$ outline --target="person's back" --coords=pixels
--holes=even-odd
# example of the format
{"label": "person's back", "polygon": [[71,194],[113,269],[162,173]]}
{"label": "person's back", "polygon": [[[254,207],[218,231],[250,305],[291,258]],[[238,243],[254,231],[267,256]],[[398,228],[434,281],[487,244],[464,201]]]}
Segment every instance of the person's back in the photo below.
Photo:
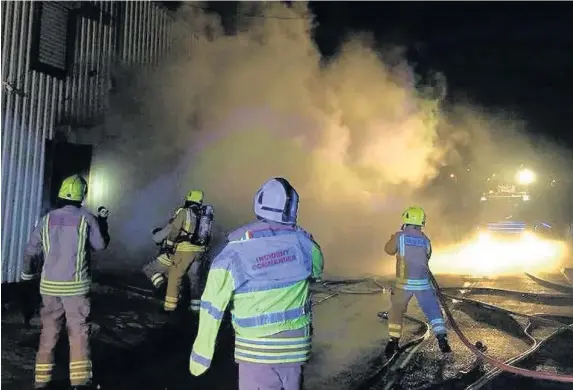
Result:
{"label": "person's back", "polygon": [[429,274],[428,261],[431,256],[431,240],[424,234],[420,228],[408,225],[401,230],[395,233],[386,245],[385,250],[390,255],[396,255],[396,286],[408,290],[408,289],[417,288],[422,284],[429,287]]}
{"label": "person's back", "polygon": [[[22,280],[30,280],[36,278],[41,270],[40,283],[40,291],[42,298],[42,308],[40,313],[42,325],[39,348],[36,356],[35,375],[35,388],[39,389],[47,387],[51,381],[55,360],[54,354],[64,319],[68,330],[70,357],[69,373],[71,386],[75,389],[88,389],[92,380],[91,357],[89,339],[89,318],[91,303],[88,295],[91,283],[90,264],[90,250],[104,250],[110,242],[107,230],[107,209],[100,207],[97,218],[81,206],[87,191],[87,182],[77,174],[64,179],[58,194],[59,202],[63,206],[47,213],[34,228],[24,252]],[[43,253],[43,262],[41,266],[34,260]]]}
{"label": "person's back", "polygon": [[[191,190],[186,197],[183,207],[178,209],[169,224],[170,228],[165,240],[164,248],[170,256],[171,264],[168,269],[167,285],[163,309],[163,313],[172,313],[177,309],[184,275],[188,274],[190,278],[190,309],[195,312],[199,310],[201,289],[198,271],[199,262],[206,250],[206,243],[197,241],[196,234],[200,220],[200,211],[203,205],[204,194],[202,190]],[[187,273],[192,269],[191,276]]]}
{"label": "person's back", "polygon": [[422,231],[426,223],[426,215],[423,209],[417,205],[407,208],[402,214],[402,229],[391,236],[384,249],[387,254],[396,256],[396,278],[395,287],[391,293],[391,308],[388,320],[388,328],[390,339],[384,352],[389,358],[398,350],[399,342],[401,337],[403,317],[411,299],[414,295],[430,323],[437,338],[440,349],[444,352],[451,352],[447,337],[447,330],[431,280],[428,264],[432,254],[432,248],[430,240]]}
{"label": "person's back", "polygon": [[106,247],[106,243],[99,230],[96,218],[88,211],[82,207],[78,207],[71,205],[67,205],[61,208],[51,211],[41,219],[42,235],[42,244],[44,255],[44,264],[41,279],[40,290],[43,295],[60,296],[81,295],[89,291],[91,281],[90,262],[91,253],[90,249],[97,250],[102,250]]}
{"label": "person's back", "polygon": [[[295,328],[302,328],[310,323],[310,318],[304,315],[310,313],[309,280],[313,272],[312,250],[315,245],[306,232],[297,226],[283,225],[269,221],[257,221],[239,228],[230,234],[228,248],[232,248],[233,254],[237,258],[230,265],[235,281],[233,314],[235,318],[234,326],[238,336],[249,335],[256,337],[263,337]],[[259,325],[253,330],[253,324]],[[266,314],[260,315],[261,310]]]}
{"label": "person's back", "polygon": [[232,314],[233,326],[236,332],[235,359],[239,366],[239,389],[276,389],[295,390],[301,388],[302,366],[309,360],[311,345],[311,308],[309,280],[321,278],[323,267],[323,258],[320,248],[308,233],[296,225],[298,194],[285,179],[275,178],[264,184],[255,197],[254,208],[259,220],[238,228],[228,235],[226,243],[212,263],[204,293],[201,299],[200,323],[190,360],[191,374],[200,375],[209,368],[214,351],[216,337],[227,305],[232,301]]}

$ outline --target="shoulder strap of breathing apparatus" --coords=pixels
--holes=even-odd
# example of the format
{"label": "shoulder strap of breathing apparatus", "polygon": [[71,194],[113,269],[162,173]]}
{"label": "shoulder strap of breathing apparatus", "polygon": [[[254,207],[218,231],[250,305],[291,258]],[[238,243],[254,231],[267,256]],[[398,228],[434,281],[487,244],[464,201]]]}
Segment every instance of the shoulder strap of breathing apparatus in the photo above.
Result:
{"label": "shoulder strap of breathing apparatus", "polygon": [[[180,242],[188,242],[194,245],[201,246],[207,246],[209,241],[211,230],[211,222],[213,218],[213,208],[209,205],[200,205],[202,206],[184,209],[187,213],[186,221],[179,237],[177,241]],[[195,228],[191,231],[186,230],[185,227],[191,228],[192,224]]]}

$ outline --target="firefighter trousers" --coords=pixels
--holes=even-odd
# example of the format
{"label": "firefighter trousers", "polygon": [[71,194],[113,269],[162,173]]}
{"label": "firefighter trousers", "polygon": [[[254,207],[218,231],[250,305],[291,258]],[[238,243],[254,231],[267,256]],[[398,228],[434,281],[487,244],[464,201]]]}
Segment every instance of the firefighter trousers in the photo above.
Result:
{"label": "firefighter trousers", "polygon": [[415,296],[420,306],[431,325],[433,332],[437,335],[448,333],[447,332],[437,297],[433,288],[414,291],[395,288],[391,294],[391,307],[388,324],[389,332],[389,336],[393,338],[400,338],[402,330],[403,317],[406,311],[411,298]]}
{"label": "firefighter trousers", "polygon": [[190,289],[190,300],[191,298],[190,309],[193,311],[198,311],[200,306],[201,288],[201,258],[205,252],[191,252],[177,251],[171,256],[172,264],[169,268],[166,294],[164,306],[164,311],[173,311],[177,308],[183,277],[187,274],[189,275]]}
{"label": "firefighter trousers", "polygon": [[35,388],[39,389],[47,387],[51,380],[54,363],[54,352],[64,320],[66,321],[69,344],[69,373],[71,386],[89,385],[92,378],[92,366],[90,354],[89,333],[90,300],[86,295],[59,297],[42,295],[42,301],[43,305],[40,314],[42,327],[39,346],[36,358],[35,373]]}
{"label": "firefighter trousers", "polygon": [[143,272],[146,276],[153,284],[155,288],[161,287],[165,282],[168,271],[172,263],[172,259],[170,257],[167,253],[163,253],[158,255],[155,259],[150,262],[143,267]]}
{"label": "firefighter trousers", "polygon": [[275,365],[265,364],[245,363],[241,362],[239,365],[239,390],[301,390],[303,379],[303,366],[299,364],[279,364]]}

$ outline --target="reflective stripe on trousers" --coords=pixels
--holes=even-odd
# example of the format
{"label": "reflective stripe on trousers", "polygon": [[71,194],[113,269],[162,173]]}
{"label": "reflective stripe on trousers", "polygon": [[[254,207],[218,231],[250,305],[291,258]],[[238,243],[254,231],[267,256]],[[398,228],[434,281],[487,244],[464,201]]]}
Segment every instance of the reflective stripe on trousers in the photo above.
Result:
{"label": "reflective stripe on trousers", "polygon": [[203,254],[202,252],[183,252],[177,251],[172,257],[172,265],[169,269],[166,294],[164,306],[164,310],[171,311],[175,310],[177,307],[183,277],[187,274],[187,272],[194,262],[200,258]]}
{"label": "reflective stripe on trousers", "polygon": [[390,337],[397,338],[401,337],[403,317],[407,309],[408,304],[413,296],[416,296],[419,305],[423,311],[431,325],[432,329],[435,334],[443,334],[447,333],[444,320],[442,316],[438,300],[433,288],[422,290],[405,290],[397,288],[392,290],[391,297],[391,302],[392,306],[389,315],[388,328]]}
{"label": "reflective stripe on trousers", "polygon": [[157,287],[164,283],[165,279],[163,275],[159,273],[155,273],[151,278],[151,281],[155,287]]}
{"label": "reflective stripe on trousers", "polygon": [[142,270],[146,276],[154,285],[156,288],[160,284],[165,281],[165,278],[169,270],[171,263],[168,265],[160,261],[160,257],[158,257],[153,260],[144,266]]}
{"label": "reflective stripe on trousers", "polygon": [[64,319],[66,320],[70,349],[69,354],[69,362],[70,381],[72,386],[86,385],[91,382],[92,374],[89,340],[89,327],[90,301],[87,296],[56,297],[43,295],[42,299],[43,305],[40,313],[41,317],[42,327],[39,346],[36,358],[35,375],[35,388],[45,387],[51,380],[52,371],[54,366],[54,353]]}

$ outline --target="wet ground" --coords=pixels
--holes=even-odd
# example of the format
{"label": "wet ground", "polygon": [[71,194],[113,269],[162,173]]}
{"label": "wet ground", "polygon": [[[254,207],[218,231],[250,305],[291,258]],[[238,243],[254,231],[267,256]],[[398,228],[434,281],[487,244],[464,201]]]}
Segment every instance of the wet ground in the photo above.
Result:
{"label": "wet ground", "polygon": [[[478,365],[475,357],[451,331],[450,337],[453,353],[445,357],[437,348],[432,336],[414,352],[407,351],[400,357],[401,361],[408,360],[402,371],[381,370],[387,360],[380,355],[387,340],[387,323],[377,317],[377,312],[389,309],[389,293],[378,286],[390,282],[379,279],[353,284],[334,284],[317,288],[314,294],[314,321],[313,358],[306,367],[304,388],[309,390],[330,389],[478,389],[511,389],[515,388],[564,389],[570,386],[544,381],[525,380],[510,374],[502,374],[489,381],[479,379],[493,367]],[[159,302],[146,291],[148,287],[139,276],[102,274],[97,277],[93,292],[93,342],[94,374],[102,389],[146,389],[150,390],[207,389],[236,390],[237,371],[232,358],[232,332],[227,321],[222,327],[213,366],[203,377],[195,378],[188,375],[188,357],[196,329],[195,321],[189,313],[182,312],[174,317],[165,317],[159,313]],[[566,276],[560,275],[535,275],[541,279],[535,280],[525,275],[487,279],[475,279],[458,276],[439,276],[438,280],[448,294],[488,303],[497,307],[490,307],[459,300],[448,300],[455,319],[470,341],[483,341],[489,355],[500,360],[507,360],[527,350],[533,342],[525,332],[528,320],[497,308],[527,314],[545,313],[564,324],[573,322],[573,300]],[[29,388],[32,382],[34,357],[39,335],[39,322],[36,314],[29,329],[23,326],[17,290],[3,286],[2,297],[2,386],[8,390]],[[568,330],[551,339],[536,352],[517,365],[523,368],[573,374],[570,352],[573,347],[573,331]],[[65,389],[66,377],[67,346],[64,339],[57,354],[58,368],[55,376]],[[533,326],[529,334],[540,341],[562,325],[544,322]],[[405,324],[404,342],[415,339],[424,333],[424,324],[408,319]],[[410,305],[408,315],[424,319],[415,299]],[[513,290],[511,294],[489,289]],[[556,286],[543,280],[561,283]],[[462,291],[450,287],[462,287]]]}

